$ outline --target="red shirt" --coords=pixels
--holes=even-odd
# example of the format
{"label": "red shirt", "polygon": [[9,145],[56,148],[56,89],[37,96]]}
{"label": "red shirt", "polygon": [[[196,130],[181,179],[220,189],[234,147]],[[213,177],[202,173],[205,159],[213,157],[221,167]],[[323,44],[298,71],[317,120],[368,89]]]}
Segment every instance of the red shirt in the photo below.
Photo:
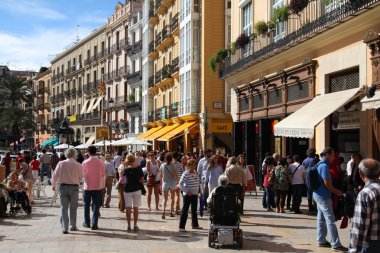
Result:
{"label": "red shirt", "polygon": [[340,168],[341,162],[341,158],[339,157],[335,157],[331,163],[329,169],[331,176],[332,180],[341,180],[342,176],[342,173]]}
{"label": "red shirt", "polygon": [[36,171],[39,171],[40,162],[38,160],[34,160],[31,162],[32,170]]}

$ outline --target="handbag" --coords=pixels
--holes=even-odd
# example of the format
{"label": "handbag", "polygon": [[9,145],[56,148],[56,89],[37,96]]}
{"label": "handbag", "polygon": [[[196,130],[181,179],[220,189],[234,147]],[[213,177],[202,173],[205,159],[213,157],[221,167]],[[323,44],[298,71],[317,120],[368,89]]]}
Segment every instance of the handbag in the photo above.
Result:
{"label": "handbag", "polygon": [[141,182],[140,185],[141,194],[145,196],[146,194],[146,190],[143,184]]}
{"label": "handbag", "polygon": [[270,176],[268,180],[269,183],[273,184],[275,181],[275,169],[274,167],[270,173]]}

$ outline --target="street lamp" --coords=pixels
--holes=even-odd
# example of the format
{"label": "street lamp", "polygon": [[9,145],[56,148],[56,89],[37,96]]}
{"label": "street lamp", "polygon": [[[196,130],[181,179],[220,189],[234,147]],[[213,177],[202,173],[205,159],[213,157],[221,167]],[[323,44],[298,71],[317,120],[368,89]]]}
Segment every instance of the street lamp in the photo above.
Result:
{"label": "street lamp", "polygon": [[[66,135],[67,137],[67,143],[69,149],[69,147],[70,135],[75,133],[74,132],[73,129],[69,127],[69,123],[65,117],[61,123],[61,125],[58,130],[58,134],[61,135]],[[70,118],[71,116],[71,114],[69,112],[67,115],[67,118]]]}

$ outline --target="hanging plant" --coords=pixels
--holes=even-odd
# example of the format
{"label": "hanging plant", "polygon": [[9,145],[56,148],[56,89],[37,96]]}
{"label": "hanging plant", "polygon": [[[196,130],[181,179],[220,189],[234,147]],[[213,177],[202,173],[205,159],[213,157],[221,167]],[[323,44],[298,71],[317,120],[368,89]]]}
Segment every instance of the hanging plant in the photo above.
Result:
{"label": "hanging plant", "polygon": [[258,34],[262,35],[267,33],[268,31],[268,27],[266,22],[264,21],[258,21],[255,25],[254,27],[257,33]]}
{"label": "hanging plant", "polygon": [[289,9],[291,13],[298,15],[306,8],[309,3],[309,0],[290,0],[289,5]]}
{"label": "hanging plant", "polygon": [[280,21],[278,22],[283,22],[288,20],[289,12],[289,8],[286,4],[285,6],[281,6],[275,9],[274,12],[276,20]]}
{"label": "hanging plant", "polygon": [[216,70],[216,60],[217,56],[218,55],[214,54],[209,58],[209,66],[212,72],[214,73]]}
{"label": "hanging plant", "polygon": [[243,33],[237,38],[235,43],[236,43],[237,48],[243,49],[248,43],[249,45],[250,40],[248,36],[244,33]]}
{"label": "hanging plant", "polygon": [[223,61],[227,58],[229,54],[229,50],[227,49],[220,49],[218,53],[217,54],[216,63],[219,63]]}

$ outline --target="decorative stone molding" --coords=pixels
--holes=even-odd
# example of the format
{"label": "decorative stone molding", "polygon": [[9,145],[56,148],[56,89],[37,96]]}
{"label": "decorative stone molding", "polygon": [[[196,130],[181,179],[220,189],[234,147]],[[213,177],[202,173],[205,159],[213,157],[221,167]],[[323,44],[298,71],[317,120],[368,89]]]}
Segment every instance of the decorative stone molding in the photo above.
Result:
{"label": "decorative stone molding", "polygon": [[369,48],[371,57],[370,57],[372,69],[372,82],[371,86],[374,87],[376,86],[377,89],[380,89],[380,63],[379,65],[380,59],[380,34],[372,30],[369,30],[364,39],[363,42],[366,43]]}

